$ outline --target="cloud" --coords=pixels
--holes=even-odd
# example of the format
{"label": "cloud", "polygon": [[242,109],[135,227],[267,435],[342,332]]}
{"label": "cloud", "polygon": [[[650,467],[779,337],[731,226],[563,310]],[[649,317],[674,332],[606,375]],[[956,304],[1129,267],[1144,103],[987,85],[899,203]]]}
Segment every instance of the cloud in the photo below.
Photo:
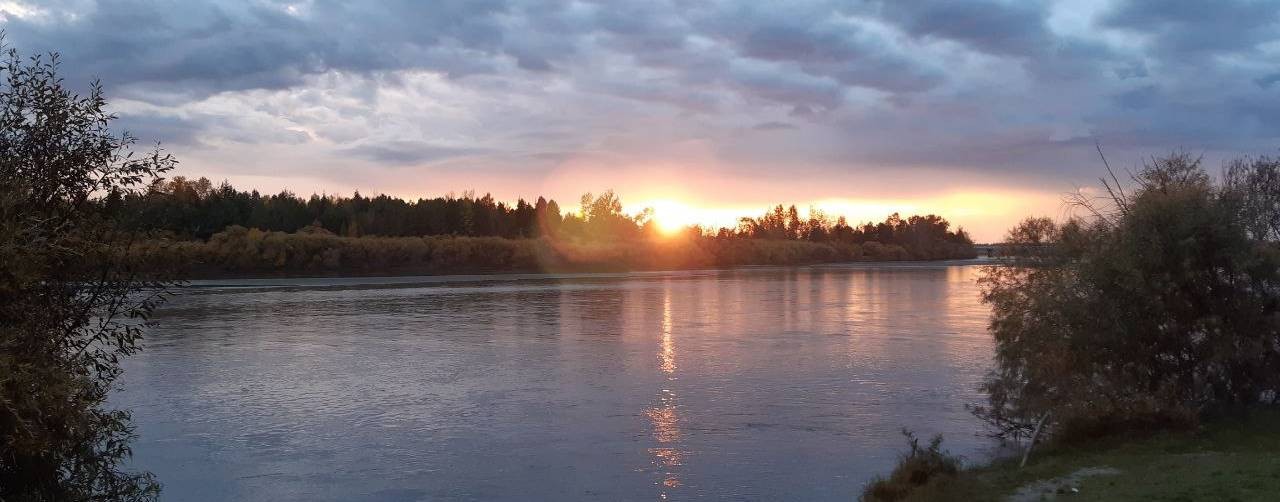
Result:
{"label": "cloud", "polygon": [[920,2],[884,2],[882,6],[885,18],[897,24],[912,35],[956,42],[990,54],[1030,57],[1040,54],[1050,49],[1055,40],[1046,23],[1048,15],[1047,3],[1035,0],[1007,2],[988,0],[973,2],[952,2],[944,0],[931,0]]}
{"label": "cloud", "polygon": [[[405,1],[364,4],[325,1],[290,3],[278,2],[153,2],[137,0],[105,0],[78,5],[49,6],[57,14],[28,18],[9,16],[5,28],[12,41],[31,51],[62,51],[67,67],[75,74],[98,77],[117,86],[141,89],[161,88],[195,97],[233,90],[286,88],[301,84],[306,76],[332,71],[371,72],[423,67],[456,76],[496,71],[500,64],[495,58],[505,54],[499,17],[507,7],[495,1],[444,1],[427,4]],[[539,66],[536,56],[521,56],[525,66]]]}
{"label": "cloud", "polygon": [[799,172],[847,176],[905,191],[912,185],[870,179],[928,171],[931,184],[945,181],[933,173],[1041,186],[1094,178],[1094,140],[1133,159],[1179,147],[1220,152],[1273,150],[1280,133],[1276,95],[1280,9],[1256,1],[1168,2],[1157,8],[1138,1],[985,0],[975,3],[806,0],[787,2],[649,0],[537,2],[522,0],[353,2],[344,0],[236,1],[67,0],[20,6],[2,14],[9,43],[27,53],[61,49],[69,83],[101,77],[125,126],[142,138],[200,150],[199,159],[183,168],[230,172],[215,159],[272,158],[278,178],[353,180],[341,165],[378,169],[386,179],[445,166],[463,173],[496,172],[533,183],[579,162],[605,173],[647,165],[707,165],[741,178],[785,180]]}
{"label": "cloud", "polygon": [[795,125],[789,123],[777,121],[770,121],[768,122],[763,122],[752,126],[752,129],[760,131],[766,131],[785,130],[796,129]]}
{"label": "cloud", "polygon": [[204,129],[204,124],[200,121],[169,115],[145,114],[119,114],[115,125],[124,131],[128,132],[134,137],[147,144],[158,142],[168,146],[194,146],[200,144],[199,137]]}
{"label": "cloud", "polygon": [[1255,79],[1255,83],[1261,88],[1268,89],[1275,84],[1280,81],[1280,72],[1275,72],[1264,75]]}
{"label": "cloud", "polygon": [[1192,0],[1178,0],[1162,2],[1158,5],[1134,0],[1120,0],[1103,16],[1102,25],[1139,32],[1150,39],[1155,50],[1167,56],[1180,56],[1253,50],[1259,44],[1275,40],[1280,33],[1280,11],[1272,2],[1253,0],[1222,0],[1211,2]]}
{"label": "cloud", "polygon": [[1147,85],[1135,89],[1122,92],[1115,96],[1114,99],[1117,105],[1123,108],[1132,110],[1148,108],[1157,104],[1160,97],[1158,87],[1154,85]]}
{"label": "cloud", "polygon": [[416,164],[441,160],[451,158],[471,155],[486,152],[482,149],[462,147],[444,146],[422,142],[404,141],[395,141],[378,144],[364,144],[344,149],[344,153],[374,161],[392,164]]}

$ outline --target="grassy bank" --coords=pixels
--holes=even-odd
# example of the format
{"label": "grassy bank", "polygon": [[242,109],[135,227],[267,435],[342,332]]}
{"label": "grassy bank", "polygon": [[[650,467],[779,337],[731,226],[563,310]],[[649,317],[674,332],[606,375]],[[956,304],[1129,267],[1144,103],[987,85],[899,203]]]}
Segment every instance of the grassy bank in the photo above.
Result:
{"label": "grassy bank", "polygon": [[957,476],[936,478],[904,499],[909,501],[998,500],[1051,500],[1056,499],[1114,501],[1148,500],[1153,501],[1273,501],[1280,495],[1280,410],[1263,410],[1245,416],[1214,420],[1196,430],[1123,436],[1072,447],[1056,447],[1034,452],[1027,467],[1019,470],[1016,459],[997,461],[991,465],[961,471]]}

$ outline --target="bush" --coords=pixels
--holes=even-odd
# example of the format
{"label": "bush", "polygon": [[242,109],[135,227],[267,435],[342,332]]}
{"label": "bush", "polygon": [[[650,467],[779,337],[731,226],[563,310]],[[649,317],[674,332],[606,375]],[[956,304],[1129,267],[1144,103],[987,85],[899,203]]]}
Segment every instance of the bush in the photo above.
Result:
{"label": "bush", "polygon": [[147,152],[132,150],[133,138],[109,130],[112,119],[99,85],[92,85],[87,96],[74,95],[59,78],[56,57],[24,59],[11,49],[0,57],[0,500],[25,501],[156,500],[160,486],[151,474],[127,470],[133,431],[127,411],[109,408],[107,401],[122,370],[120,360],[137,352],[148,315],[164,298],[168,283],[155,265],[120,259],[126,236],[116,230],[116,222],[97,213],[93,198],[99,194],[136,191],[174,166],[175,160],[157,149]]}
{"label": "bush", "polygon": [[559,238],[518,238],[451,236],[409,237],[344,237],[313,227],[294,233],[265,231],[233,225],[203,241],[144,240],[133,244],[130,257],[149,263],[184,269],[190,277],[214,277],[232,275],[360,274],[444,274],[484,272],[602,271],[679,269],[757,265],[796,265],[867,260],[904,260],[912,257],[903,247],[869,242],[865,244],[690,235],[681,237],[605,241]]}
{"label": "bush", "polygon": [[962,459],[941,449],[942,435],[935,436],[926,447],[921,447],[918,439],[913,432],[905,429],[901,432],[908,439],[909,451],[901,456],[896,466],[888,477],[876,477],[864,489],[859,500],[866,502],[890,502],[903,500],[914,491],[941,479],[954,477],[959,471]]}
{"label": "bush", "polygon": [[1023,434],[1037,418],[1052,415],[1058,437],[1089,437],[1122,428],[1188,424],[1202,412],[1219,407],[1249,405],[1280,386],[1280,257],[1275,242],[1250,231],[1254,219],[1271,218],[1254,207],[1245,212],[1242,201],[1251,200],[1246,186],[1213,183],[1194,157],[1177,154],[1145,164],[1127,189],[1108,182],[1104,187],[1112,196],[1102,201],[1080,199],[1090,217],[1060,223],[1032,218],[1011,231],[1006,241],[1017,256],[1007,265],[990,267],[983,281],[984,299],[993,309],[991,328],[996,344],[997,367],[983,384],[990,400],[976,411],[1004,433]]}

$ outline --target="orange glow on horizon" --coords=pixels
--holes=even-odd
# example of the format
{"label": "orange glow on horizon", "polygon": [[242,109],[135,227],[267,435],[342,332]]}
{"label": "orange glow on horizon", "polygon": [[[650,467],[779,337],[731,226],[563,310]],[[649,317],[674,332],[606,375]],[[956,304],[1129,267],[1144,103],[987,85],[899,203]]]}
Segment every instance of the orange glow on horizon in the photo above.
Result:
{"label": "orange glow on horizon", "polygon": [[739,217],[751,214],[724,208],[697,207],[688,203],[670,199],[653,199],[633,204],[629,204],[623,209],[632,214],[638,213],[647,209],[651,211],[650,218],[661,233],[665,235],[672,235],[684,230],[693,225],[700,225],[714,229],[721,227],[735,227]]}
{"label": "orange glow on horizon", "polygon": [[[898,213],[905,218],[912,215],[936,214],[950,220],[954,227],[963,226],[977,242],[1000,240],[1005,230],[1023,218],[1032,215],[1059,216],[1055,213],[1061,209],[1061,197],[1057,195],[1014,191],[976,191],[950,192],[937,196],[913,199],[845,198],[827,198],[796,204],[801,218],[808,219],[811,208],[820,210],[832,224],[842,215],[853,227],[868,222],[876,223],[884,221],[891,214]],[[721,228],[736,228],[741,217],[758,217],[776,205],[744,206],[716,206],[702,205],[673,196],[628,202],[623,192],[624,212],[635,214],[651,209],[651,220],[663,235],[673,235],[693,225],[701,225],[704,230],[713,232]]]}
{"label": "orange glow on horizon", "polygon": [[[538,183],[529,188],[518,185],[504,185],[512,180],[469,180],[470,186],[492,187],[496,198],[513,206],[518,197],[530,201],[540,195],[559,201],[562,212],[578,212],[577,195],[613,187],[622,200],[624,212],[633,216],[652,208],[651,220],[661,235],[674,236],[691,225],[699,225],[711,233],[721,228],[736,229],[741,217],[758,217],[778,203],[795,204],[803,218],[807,218],[810,206],[818,208],[832,221],[843,215],[850,225],[881,222],[895,211],[904,217],[916,214],[936,214],[948,219],[956,227],[963,226],[976,242],[998,242],[1013,225],[1030,215],[1060,218],[1066,215],[1061,192],[971,185],[958,186],[950,190],[916,195],[886,192],[884,187],[868,188],[844,195],[826,195],[840,190],[841,183],[834,182],[824,186],[757,183],[729,177],[709,179],[708,175],[696,176],[697,169],[689,167],[681,178],[666,170],[644,176],[626,171],[608,176],[593,172],[574,172]],[[241,176],[232,182],[242,189],[261,189],[265,194],[285,187],[300,193],[321,193],[350,194],[355,188],[335,189],[318,182],[305,184],[303,190],[277,177]],[[440,196],[451,192],[404,186],[384,193],[408,199]],[[385,192],[373,187],[357,187],[365,195]],[[469,186],[462,183],[437,182],[443,186]]]}

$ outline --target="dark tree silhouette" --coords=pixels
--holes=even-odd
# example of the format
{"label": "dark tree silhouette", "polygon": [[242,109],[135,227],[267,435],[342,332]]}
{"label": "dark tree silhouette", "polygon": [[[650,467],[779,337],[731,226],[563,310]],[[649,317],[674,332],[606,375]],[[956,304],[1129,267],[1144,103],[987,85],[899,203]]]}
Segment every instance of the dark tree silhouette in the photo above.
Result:
{"label": "dark tree silhouette", "polygon": [[1234,162],[1225,183],[1214,183],[1194,156],[1177,153],[1144,164],[1126,187],[1109,180],[1104,199],[1077,198],[1089,216],[1059,224],[1044,218],[1030,218],[1009,232],[1007,242],[1012,261],[989,269],[983,280],[985,300],[993,309],[991,327],[996,343],[997,366],[985,383],[990,402],[976,411],[1004,433],[1025,433],[1047,418],[1064,437],[1086,436],[1118,427],[1194,422],[1203,412],[1272,400],[1280,386],[1280,253],[1267,222],[1275,215],[1273,188],[1265,180],[1273,168],[1267,160]]}
{"label": "dark tree silhouette", "polygon": [[95,82],[83,98],[66,89],[58,75],[58,55],[25,60],[10,49],[0,65],[0,209],[0,416],[0,500],[142,500],[155,498],[160,488],[149,474],[124,472],[121,464],[129,457],[131,432],[128,412],[105,408],[105,401],[120,370],[119,359],[137,352],[145,318],[161,299],[165,284],[150,271],[143,273],[119,251],[126,245],[110,220],[94,209],[101,207],[118,213],[135,190],[174,166],[175,160],[158,150],[142,154],[132,151],[133,137],[113,135],[101,87]]}

